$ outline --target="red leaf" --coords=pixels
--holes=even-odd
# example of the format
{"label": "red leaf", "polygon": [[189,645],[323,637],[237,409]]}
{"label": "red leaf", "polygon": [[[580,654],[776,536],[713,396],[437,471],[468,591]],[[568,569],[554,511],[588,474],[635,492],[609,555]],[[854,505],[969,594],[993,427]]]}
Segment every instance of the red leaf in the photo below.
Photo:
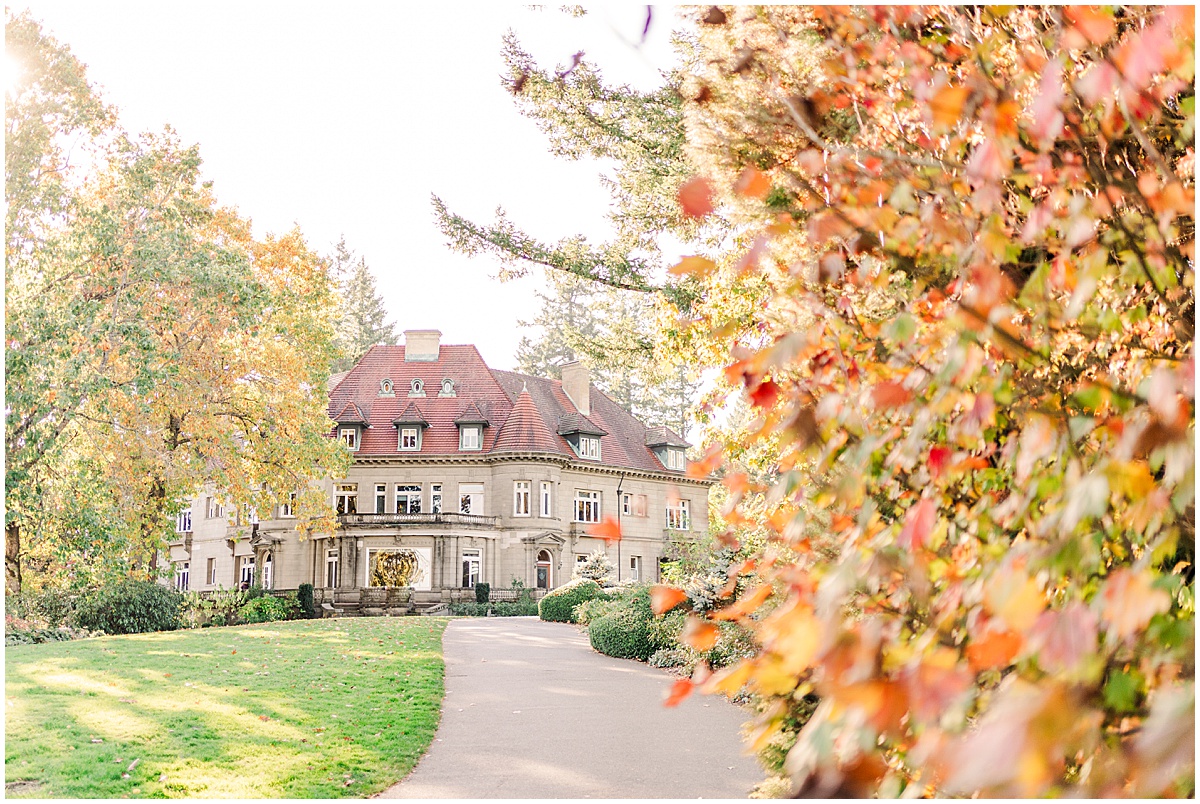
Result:
{"label": "red leaf", "polygon": [[689,696],[693,690],[694,684],[690,678],[680,678],[674,682],[664,704],[667,708],[676,706],[683,700]]}
{"label": "red leaf", "polygon": [[889,381],[875,386],[871,392],[872,402],[877,409],[884,409],[897,407],[907,404],[913,397],[912,392],[897,382]]}
{"label": "red leaf", "polygon": [[778,400],[779,394],[779,388],[772,380],[768,380],[761,383],[750,392],[751,401],[754,406],[760,408],[770,408],[774,406]]}
{"label": "red leaf", "polygon": [[652,611],[657,615],[665,614],[687,599],[686,594],[680,589],[660,584],[656,584],[650,588]]}
{"label": "red leaf", "polygon": [[937,516],[937,509],[933,501],[928,498],[922,498],[918,503],[910,508],[906,514],[905,523],[897,540],[899,545],[903,549],[911,551],[923,547],[936,522]]}
{"label": "red leaf", "polygon": [[952,453],[950,448],[942,446],[936,446],[929,449],[928,461],[931,477],[935,479],[939,478],[944,472]]}
{"label": "red leaf", "polygon": [[1080,32],[1092,44],[1101,45],[1112,36],[1116,29],[1116,25],[1111,16],[1106,14],[1098,8],[1093,6],[1068,6],[1063,9],[1064,14],[1074,28]]}
{"label": "red leaf", "polygon": [[678,192],[678,201],[685,215],[695,218],[703,218],[712,213],[714,209],[713,202],[713,193],[711,184],[706,178],[698,177],[690,180],[682,185]]}
{"label": "red leaf", "polygon": [[591,525],[587,528],[588,535],[602,538],[608,543],[618,541],[622,538],[620,525],[616,519],[610,516],[605,516],[602,522],[597,524]]}

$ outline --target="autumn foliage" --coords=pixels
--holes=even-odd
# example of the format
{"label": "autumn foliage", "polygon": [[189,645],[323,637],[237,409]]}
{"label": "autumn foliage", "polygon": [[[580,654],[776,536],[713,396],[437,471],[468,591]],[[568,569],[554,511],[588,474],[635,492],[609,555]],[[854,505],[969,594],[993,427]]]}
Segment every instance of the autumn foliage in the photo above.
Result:
{"label": "autumn foliage", "polygon": [[[750,401],[751,418],[731,450],[760,445],[772,457],[766,472],[727,466],[729,543],[748,526],[767,531],[742,593],[689,628],[691,639],[705,640],[708,620],[736,620],[755,630],[758,655],[695,682],[708,692],[748,689],[767,702],[754,727],[756,748],[777,739],[807,701],[820,700],[788,754],[787,769],[798,791],[813,795],[1187,795],[1194,786],[1194,14],[1191,8],[773,8],[698,11],[697,57],[680,88],[694,161],[706,170],[678,192],[684,215],[724,217],[737,231],[733,249],[685,259],[673,272],[700,287],[690,335],[726,359],[725,381]],[[654,603],[661,611],[682,601],[680,593],[658,588]]]}

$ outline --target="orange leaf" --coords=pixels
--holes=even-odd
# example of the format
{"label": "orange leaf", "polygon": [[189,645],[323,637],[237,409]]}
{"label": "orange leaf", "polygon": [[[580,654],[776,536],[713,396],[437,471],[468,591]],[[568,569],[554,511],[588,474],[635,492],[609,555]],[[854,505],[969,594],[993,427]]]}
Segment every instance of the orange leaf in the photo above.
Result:
{"label": "orange leaf", "polygon": [[669,268],[668,272],[675,276],[686,276],[691,275],[702,279],[715,271],[717,266],[713,261],[702,256],[684,256],[679,263]]}
{"label": "orange leaf", "polygon": [[693,616],[688,618],[681,636],[681,640],[698,651],[703,652],[710,650],[715,646],[719,633],[717,628],[714,624]]}
{"label": "orange leaf", "polygon": [[1068,6],[1063,9],[1065,15],[1073,27],[1077,30],[1090,42],[1097,45],[1105,43],[1117,29],[1113,18],[1094,6]]}
{"label": "orange leaf", "polygon": [[763,408],[765,409],[774,407],[779,397],[779,386],[775,384],[772,380],[766,380],[750,391],[750,398],[754,407]]}
{"label": "orange leaf", "polygon": [[744,197],[761,199],[766,197],[770,190],[770,182],[766,175],[752,166],[746,168],[739,176],[734,185],[735,192]]}
{"label": "orange leaf", "polygon": [[741,598],[732,605],[724,609],[714,612],[710,617],[715,620],[735,620],[747,616],[757,610],[761,605],[771,594],[772,588],[768,583],[755,588]]}
{"label": "orange leaf", "polygon": [[737,664],[723,669],[709,678],[705,683],[702,691],[706,693],[719,692],[729,696],[736,695],[750,678],[755,668],[750,660],[744,659]]}
{"label": "orange leaf", "polygon": [[677,706],[680,702],[689,696],[693,690],[694,685],[691,679],[687,678],[680,678],[675,681],[672,686],[669,693],[664,702],[664,706],[669,707]]}
{"label": "orange leaf", "polygon": [[686,470],[686,476],[695,479],[707,479],[722,463],[722,447],[718,444],[713,444],[707,451],[704,457],[697,461],[689,461]]}
{"label": "orange leaf", "polygon": [[960,120],[966,102],[970,94],[970,88],[947,86],[940,89],[929,103],[935,128],[948,129],[953,128]]}
{"label": "orange leaf", "polygon": [[1022,636],[1012,631],[1005,630],[1001,631],[990,631],[981,638],[971,641],[966,648],[966,656],[972,669],[977,672],[988,669],[1007,667],[1021,648],[1023,641]]}
{"label": "orange leaf", "polygon": [[686,595],[682,590],[662,584],[656,584],[650,589],[652,610],[657,615],[665,614],[687,599]]}
{"label": "orange leaf", "polygon": [[936,522],[937,516],[937,507],[930,498],[922,498],[917,504],[909,508],[905,518],[905,522],[897,540],[898,545],[903,549],[911,551],[923,548]]}
{"label": "orange leaf", "polygon": [[984,601],[988,609],[1000,617],[1011,628],[1021,632],[1027,632],[1034,624],[1045,607],[1045,596],[1037,582],[1020,571],[1001,569],[994,573],[988,580],[985,586]]}
{"label": "orange leaf", "polygon": [[1109,576],[1102,589],[1100,615],[1110,634],[1122,639],[1132,636],[1146,626],[1154,615],[1168,611],[1172,605],[1169,593],[1151,586],[1152,576],[1148,571],[1123,568]]}
{"label": "orange leaf", "polygon": [[908,403],[913,397],[912,392],[897,382],[888,381],[875,386],[871,392],[872,402],[877,409],[883,409],[899,407]]}
{"label": "orange leaf", "polygon": [[678,191],[678,201],[685,215],[695,218],[704,218],[714,211],[712,186],[708,180],[701,177],[697,177],[685,182]]}
{"label": "orange leaf", "polygon": [[620,526],[616,519],[610,516],[605,516],[602,522],[588,527],[587,532],[589,535],[602,538],[608,543],[618,541],[622,538]]}

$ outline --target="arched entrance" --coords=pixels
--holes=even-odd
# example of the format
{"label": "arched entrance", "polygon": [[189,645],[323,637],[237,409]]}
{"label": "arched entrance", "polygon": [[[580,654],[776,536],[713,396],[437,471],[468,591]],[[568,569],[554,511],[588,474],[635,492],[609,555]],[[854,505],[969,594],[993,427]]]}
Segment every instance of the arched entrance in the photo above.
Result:
{"label": "arched entrance", "polygon": [[550,590],[552,582],[552,559],[549,551],[544,549],[538,552],[536,562],[536,588]]}

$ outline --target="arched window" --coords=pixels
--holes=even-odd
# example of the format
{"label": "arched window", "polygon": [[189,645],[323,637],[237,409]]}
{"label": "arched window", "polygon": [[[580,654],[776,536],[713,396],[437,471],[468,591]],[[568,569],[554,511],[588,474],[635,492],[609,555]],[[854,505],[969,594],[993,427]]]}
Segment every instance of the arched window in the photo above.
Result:
{"label": "arched window", "polygon": [[550,589],[552,585],[552,561],[550,551],[543,549],[538,552],[536,564],[536,588],[543,589]]}
{"label": "arched window", "polygon": [[379,392],[381,396],[389,396],[393,395],[393,382],[388,378],[384,378],[380,384],[380,390]]}
{"label": "arched window", "polygon": [[439,393],[439,397],[452,397],[456,396],[453,379],[446,378],[441,381],[441,389]]}
{"label": "arched window", "polygon": [[425,395],[423,381],[418,378],[414,378],[411,382],[411,388],[409,394],[410,397],[424,397]]}

